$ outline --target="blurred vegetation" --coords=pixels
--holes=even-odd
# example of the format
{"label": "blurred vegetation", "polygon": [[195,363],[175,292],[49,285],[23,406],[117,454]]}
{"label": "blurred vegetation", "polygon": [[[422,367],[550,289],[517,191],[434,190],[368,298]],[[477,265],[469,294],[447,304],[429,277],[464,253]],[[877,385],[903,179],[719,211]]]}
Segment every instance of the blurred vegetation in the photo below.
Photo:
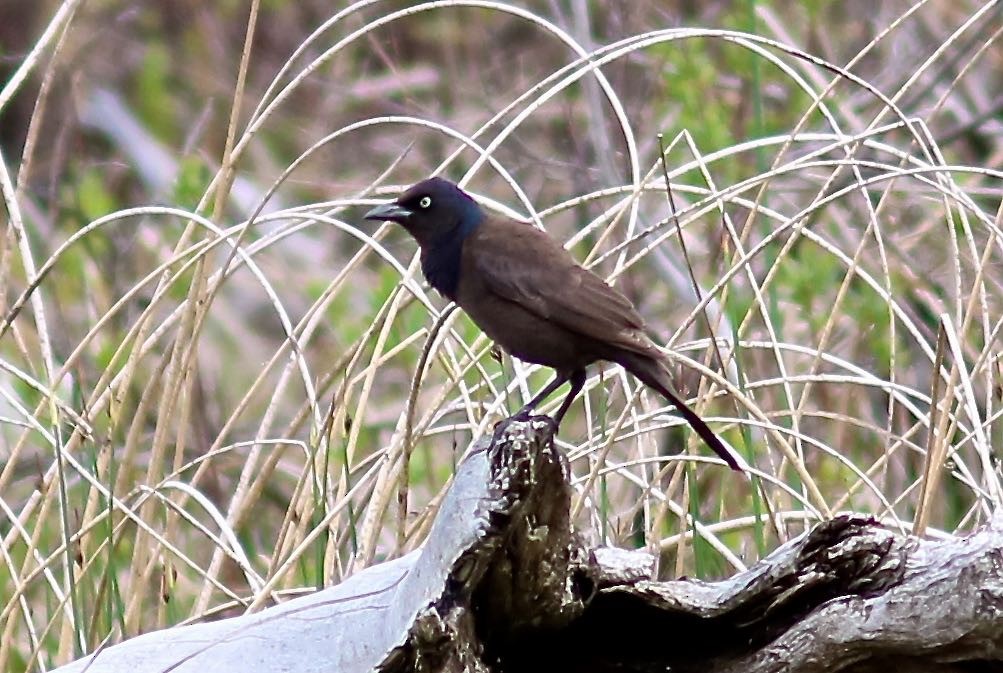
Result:
{"label": "blurred vegetation", "polygon": [[[612,367],[595,371],[560,434],[579,488],[578,521],[610,544],[646,547],[661,555],[661,574],[722,575],[757,559],[819,518],[844,510],[870,513],[894,527],[934,536],[971,530],[999,503],[1001,264],[1000,216],[1003,133],[1001,6],[982,0],[907,2],[722,2],[526,0],[483,7],[305,1],[138,3],[16,0],[0,4],[0,185],[3,195],[0,452],[0,671],[42,670],[143,630],[249,611],[419,546],[455,466],[473,441],[545,383],[549,375],[499,356],[468,319],[422,285],[412,243],[401,231],[360,222],[364,208],[438,169],[496,206],[536,220],[630,296],[678,364],[680,382],[706,417],[758,470],[747,480],[719,467],[661,404]],[[671,217],[660,159],[661,134],[676,215]],[[490,148],[493,164],[479,162],[478,148]],[[245,70],[241,57],[254,22]]]}

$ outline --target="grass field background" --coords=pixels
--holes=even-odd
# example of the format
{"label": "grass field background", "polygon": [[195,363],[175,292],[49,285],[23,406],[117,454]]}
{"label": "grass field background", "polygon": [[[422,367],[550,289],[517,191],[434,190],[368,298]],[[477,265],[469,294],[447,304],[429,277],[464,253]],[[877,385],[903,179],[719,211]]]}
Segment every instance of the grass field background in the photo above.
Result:
{"label": "grass field background", "polygon": [[598,542],[651,550],[664,577],[729,575],[836,511],[868,512],[893,529],[937,537],[973,530],[1003,501],[996,447],[1003,432],[1001,390],[1003,131],[1003,9],[994,1],[705,2],[544,0],[513,2],[66,2],[8,2],[0,7],[0,224],[0,671],[43,670],[139,632],[251,610],[321,587],[420,545],[457,464],[474,441],[546,383],[551,372],[513,362],[424,284],[405,232],[361,220],[364,210],[433,172],[460,182],[486,205],[544,227],[636,303],[694,406],[754,468],[747,478],[727,471],[657,398],[613,366],[596,369],[558,436],[574,471],[577,523]]}

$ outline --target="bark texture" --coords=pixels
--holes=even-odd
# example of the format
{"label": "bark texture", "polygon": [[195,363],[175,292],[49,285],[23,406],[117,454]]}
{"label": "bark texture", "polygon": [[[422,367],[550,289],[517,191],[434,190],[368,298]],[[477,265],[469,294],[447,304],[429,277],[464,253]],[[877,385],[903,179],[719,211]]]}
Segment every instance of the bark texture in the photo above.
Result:
{"label": "bark texture", "polygon": [[540,418],[511,425],[482,443],[460,467],[424,547],[406,556],[368,569],[336,586],[250,615],[144,634],[56,670],[93,673],[196,672],[429,671],[520,672],[531,671],[728,673],[957,672],[1003,671],[1003,514],[969,537],[930,541],[897,535],[865,517],[843,516],[822,523],[747,570],[721,582],[651,581],[654,560],[646,553],[589,546],[571,527],[569,512],[571,497],[566,461],[553,445],[551,424]]}

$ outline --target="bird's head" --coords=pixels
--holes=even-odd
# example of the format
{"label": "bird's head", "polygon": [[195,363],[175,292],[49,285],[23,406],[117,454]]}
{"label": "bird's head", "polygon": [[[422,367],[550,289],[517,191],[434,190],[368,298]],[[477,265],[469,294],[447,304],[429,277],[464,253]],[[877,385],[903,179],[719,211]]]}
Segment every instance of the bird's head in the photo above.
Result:
{"label": "bird's head", "polygon": [[364,215],[366,220],[393,221],[404,227],[422,247],[440,245],[454,238],[462,239],[483,220],[484,214],[479,205],[465,192],[452,182],[434,176],[410,187],[393,202],[377,206]]}

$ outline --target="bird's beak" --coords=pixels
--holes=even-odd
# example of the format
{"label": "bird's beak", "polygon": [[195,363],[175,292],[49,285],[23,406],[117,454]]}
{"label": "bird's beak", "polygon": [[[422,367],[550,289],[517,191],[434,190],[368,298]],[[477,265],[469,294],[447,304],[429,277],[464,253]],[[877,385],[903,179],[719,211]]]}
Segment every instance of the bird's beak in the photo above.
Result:
{"label": "bird's beak", "polygon": [[414,213],[394,202],[391,203],[381,204],[373,208],[364,215],[364,219],[371,220],[383,221],[387,220],[399,223],[407,220]]}

